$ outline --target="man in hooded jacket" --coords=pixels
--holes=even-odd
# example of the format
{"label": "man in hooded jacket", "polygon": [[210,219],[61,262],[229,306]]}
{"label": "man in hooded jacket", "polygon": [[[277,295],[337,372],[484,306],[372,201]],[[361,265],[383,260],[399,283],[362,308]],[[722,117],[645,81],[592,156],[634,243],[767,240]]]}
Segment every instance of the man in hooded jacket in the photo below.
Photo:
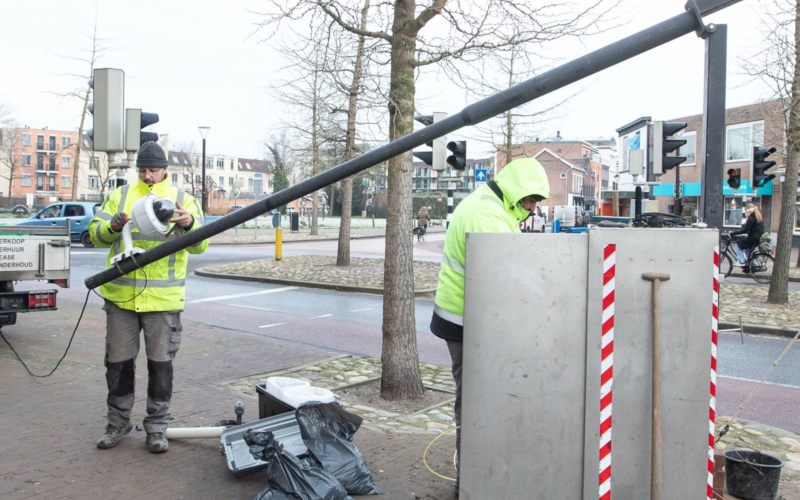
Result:
{"label": "man in hooded jacket", "polygon": [[[97,443],[97,448],[106,449],[116,446],[131,429],[130,418],[134,401],[135,363],[140,343],[140,331],[144,333],[148,373],[146,416],[143,423],[147,436],[147,449],[154,454],[168,451],[168,440],[163,436],[168,424],[173,380],[173,360],[180,346],[182,329],[180,314],[184,307],[186,274],[189,254],[201,254],[207,249],[208,241],[204,240],[101,286],[100,291],[105,300],[103,308],[107,315],[105,367],[108,388],[107,405],[107,426],[104,434]],[[170,221],[174,224],[171,236],[178,237],[203,225],[204,217],[197,200],[187,193],[172,186],[167,174],[168,163],[163,149],[156,142],[145,142],[139,150],[136,163],[139,179],[137,183],[122,186],[110,193],[91,221],[89,231],[93,243],[99,247],[111,247],[105,267],[111,267],[110,259],[121,252],[121,233],[135,202],[151,193],[174,202],[176,209]],[[136,247],[148,250],[167,242],[165,234],[143,235],[133,228],[132,239]]]}
{"label": "man in hooded jacket", "polygon": [[[466,233],[520,233],[519,224],[528,218],[535,209],[536,203],[549,197],[549,184],[546,173],[538,161],[531,158],[514,160],[507,165],[489,182],[469,195],[456,207],[447,231],[432,320],[430,326],[433,334],[446,341],[451,356],[453,376],[456,384],[455,418],[457,427],[461,425],[462,359],[463,347],[464,289],[466,242]],[[460,430],[457,430],[456,447],[460,455]],[[458,493],[458,479],[455,484],[455,492]]]}

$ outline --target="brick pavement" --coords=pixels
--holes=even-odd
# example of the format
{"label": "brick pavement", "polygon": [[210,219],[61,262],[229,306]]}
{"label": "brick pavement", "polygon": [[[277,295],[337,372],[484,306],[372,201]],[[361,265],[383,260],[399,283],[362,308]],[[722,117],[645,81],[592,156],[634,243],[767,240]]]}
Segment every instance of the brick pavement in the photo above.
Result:
{"label": "brick pavement", "polygon": [[[145,432],[132,431],[114,450],[98,450],[95,445],[105,425],[105,381],[102,363],[105,318],[98,306],[89,306],[67,359],[51,378],[36,379],[28,375],[5,344],[0,343],[0,428],[4,429],[0,439],[0,495],[4,499],[152,499],[251,499],[267,484],[263,472],[238,480],[229,472],[217,440],[173,440],[168,454],[152,455],[145,450]],[[317,361],[338,353],[326,350],[185,321],[182,345],[176,360],[172,414],[174,426],[201,426],[232,417],[236,395],[213,386],[222,381]],[[431,475],[424,468],[420,457],[431,436],[406,434],[390,435],[362,428],[355,440],[370,466],[377,484],[386,492],[383,499],[451,499],[450,484]],[[79,303],[63,300],[57,312],[25,315],[17,325],[2,330],[35,373],[47,373],[62,353],[80,311]],[[145,413],[146,383],[146,362],[142,354],[137,361],[137,395],[132,421],[139,424]],[[429,461],[446,475],[452,458],[453,439],[448,436],[439,441]],[[245,400],[245,421],[257,418],[256,400]]]}

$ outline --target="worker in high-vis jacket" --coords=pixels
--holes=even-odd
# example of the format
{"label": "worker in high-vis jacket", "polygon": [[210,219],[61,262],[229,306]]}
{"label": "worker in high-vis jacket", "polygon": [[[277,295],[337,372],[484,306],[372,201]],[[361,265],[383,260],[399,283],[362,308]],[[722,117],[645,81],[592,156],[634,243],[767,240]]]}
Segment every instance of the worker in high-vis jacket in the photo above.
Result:
{"label": "worker in high-vis jacket", "polygon": [[[184,306],[188,254],[201,254],[207,249],[208,241],[204,240],[143,267],[101,286],[99,291],[105,300],[103,308],[107,316],[105,361],[108,390],[107,405],[107,425],[104,434],[97,443],[97,448],[106,449],[116,446],[131,429],[131,413],[134,402],[136,359],[139,351],[141,331],[144,337],[148,374],[146,415],[143,425],[147,433],[146,448],[153,453],[165,453],[169,447],[164,434],[168,424],[173,382],[173,361],[180,346],[182,329],[180,314]],[[111,258],[125,250],[121,233],[135,202],[150,193],[174,201],[176,209],[170,221],[173,225],[171,233],[145,236],[132,229],[133,246],[148,250],[165,243],[167,237],[180,237],[190,231],[196,230],[203,225],[203,213],[197,200],[189,194],[172,186],[167,174],[167,160],[163,150],[156,142],[146,142],[140,147],[136,163],[139,182],[119,187],[109,194],[91,222],[89,230],[92,242],[99,247],[111,247],[105,266],[111,267]]]}
{"label": "worker in high-vis jacket", "polygon": [[[464,304],[466,237],[466,233],[520,233],[519,224],[527,219],[535,209],[536,203],[548,198],[550,190],[546,172],[537,160],[530,158],[514,160],[504,167],[494,178],[461,201],[455,209],[447,231],[432,319],[430,327],[433,334],[446,341],[451,357],[453,375],[456,385],[455,417],[457,426],[461,425],[462,360],[463,347]],[[456,447],[460,451],[460,430],[457,430]],[[458,493],[458,479],[455,484],[455,492]]]}

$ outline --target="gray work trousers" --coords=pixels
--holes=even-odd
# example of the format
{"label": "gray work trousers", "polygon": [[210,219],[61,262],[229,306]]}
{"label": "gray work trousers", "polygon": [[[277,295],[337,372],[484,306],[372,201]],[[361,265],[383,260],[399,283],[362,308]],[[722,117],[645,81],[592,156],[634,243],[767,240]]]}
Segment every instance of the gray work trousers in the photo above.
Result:
{"label": "gray work trousers", "polygon": [[461,424],[461,405],[462,383],[463,347],[463,342],[459,341],[453,341],[447,340],[447,344],[451,358],[452,364],[452,370],[453,376],[456,386],[456,394],[454,407],[455,419],[457,427],[459,427],[456,431],[456,439],[457,461],[456,465],[458,469],[456,485],[460,478],[460,444],[461,432],[460,428]]}
{"label": "gray work trousers", "polygon": [[147,433],[164,432],[168,426],[169,410],[172,394],[173,370],[173,361],[180,345],[182,329],[180,318],[180,311],[139,313],[121,308],[106,299],[103,309],[106,313],[107,323],[105,362],[108,390],[107,404],[108,408],[107,418],[109,425],[119,428],[128,428],[135,397],[135,362],[140,346],[140,332],[144,333],[145,345],[148,369],[147,415],[142,422]]}

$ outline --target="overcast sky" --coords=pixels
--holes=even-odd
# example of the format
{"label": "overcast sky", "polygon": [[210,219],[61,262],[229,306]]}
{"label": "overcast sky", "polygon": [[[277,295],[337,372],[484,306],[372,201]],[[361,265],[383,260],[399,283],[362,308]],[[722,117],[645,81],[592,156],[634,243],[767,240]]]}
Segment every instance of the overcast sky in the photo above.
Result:
{"label": "overcast sky", "polygon": [[[86,65],[72,59],[91,47],[89,37],[97,8],[98,35],[107,47],[97,66],[119,68],[126,74],[126,107],[159,113],[161,121],[151,129],[170,136],[170,144],[193,141],[199,146],[201,141],[197,126],[209,125],[208,153],[254,158],[264,157],[263,141],[276,129],[284,111],[263,88],[281,65],[274,51],[253,34],[259,17],[251,12],[266,8],[260,0],[201,0],[179,2],[172,0],[125,2],[106,0],[29,0],[0,2],[2,61],[0,65],[0,101],[11,103],[17,123],[35,128],[77,130],[82,102],[53,95],[78,88],[83,80],[66,74],[86,74]],[[704,42],[691,34],[577,84],[583,90],[559,112],[560,117],[549,122],[543,136],[559,131],[565,139],[613,137],[615,129],[641,116],[665,119],[702,113]],[[706,22],[728,24],[728,108],[748,104],[770,97],[761,84],[747,83],[737,63],[754,46],[763,43],[763,29],[757,23],[758,0],[747,0],[706,18]],[[683,12],[684,0],[626,0],[621,11],[628,21],[625,25],[579,43],[563,43],[553,47],[553,55],[567,61]],[[446,76],[435,70],[417,83],[417,108],[424,113],[435,111],[458,112],[467,104],[461,91],[448,84]],[[554,98],[574,93],[576,88],[562,90]],[[486,152],[470,148],[470,158]],[[471,132],[467,128],[460,135],[469,139]]]}

